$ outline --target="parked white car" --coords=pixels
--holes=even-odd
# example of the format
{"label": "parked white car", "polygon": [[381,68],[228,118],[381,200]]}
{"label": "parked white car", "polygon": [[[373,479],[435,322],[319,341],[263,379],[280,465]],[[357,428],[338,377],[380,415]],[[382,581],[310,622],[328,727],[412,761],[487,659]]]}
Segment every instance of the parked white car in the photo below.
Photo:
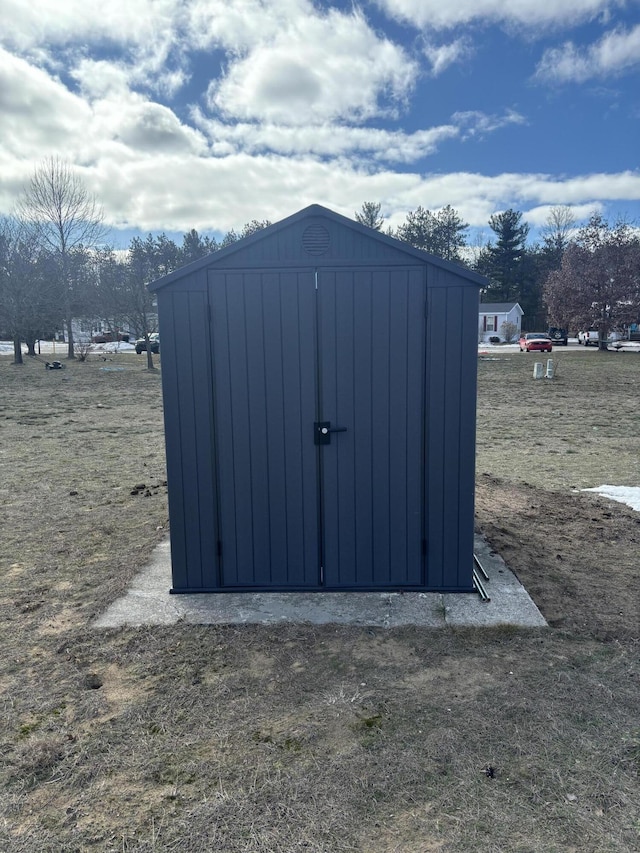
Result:
{"label": "parked white car", "polygon": [[[587,346],[599,346],[599,333],[597,329],[590,329],[587,331],[582,331],[578,333],[578,343]],[[611,344],[622,339],[621,333],[616,331],[611,331],[608,336],[606,343]]]}
{"label": "parked white car", "polygon": [[591,330],[581,331],[578,334],[578,343],[581,345],[588,346],[590,345],[595,346],[599,346],[599,333],[597,329],[589,329]]}

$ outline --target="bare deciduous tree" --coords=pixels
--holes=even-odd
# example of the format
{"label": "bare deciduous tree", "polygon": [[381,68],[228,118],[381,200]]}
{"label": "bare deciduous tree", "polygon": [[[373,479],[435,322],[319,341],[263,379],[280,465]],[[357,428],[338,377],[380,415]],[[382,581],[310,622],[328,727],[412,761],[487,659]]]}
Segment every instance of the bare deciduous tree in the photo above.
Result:
{"label": "bare deciduous tree", "polygon": [[42,245],[58,259],[64,317],[68,341],[68,358],[74,358],[74,343],[72,325],[74,313],[74,298],[73,285],[70,273],[70,252],[81,247],[92,248],[104,237],[106,230],[103,224],[103,210],[68,163],[58,157],[50,157],[37,167],[17,206],[19,218],[35,227]]}
{"label": "bare deciduous tree", "polygon": [[583,329],[597,328],[599,332],[599,347],[606,351],[608,338],[611,331],[636,323],[640,318],[640,240],[634,230],[626,222],[618,222],[612,227],[598,214],[594,214],[586,225],[579,230],[575,239],[564,252],[560,268],[549,275],[545,284],[545,296],[551,319],[555,322]]}
{"label": "bare deciduous tree", "polygon": [[576,225],[576,218],[570,206],[562,205],[552,207],[542,229],[543,242],[544,250],[549,257],[550,264],[557,269],[560,265],[564,251],[568,248]]}

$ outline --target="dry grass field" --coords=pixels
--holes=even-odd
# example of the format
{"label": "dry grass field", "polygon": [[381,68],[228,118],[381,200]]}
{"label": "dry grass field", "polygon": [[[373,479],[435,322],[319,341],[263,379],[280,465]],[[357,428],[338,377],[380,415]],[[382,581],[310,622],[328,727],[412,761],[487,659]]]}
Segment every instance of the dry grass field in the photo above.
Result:
{"label": "dry grass field", "polygon": [[123,354],[47,371],[39,360],[18,367],[0,356],[0,788],[0,849],[20,853],[152,853],[241,853],[434,853],[607,853],[640,850],[640,593],[638,557],[640,513],[579,490],[604,483],[640,486],[640,357],[630,354],[556,352],[557,379],[532,381],[533,356],[497,350],[479,360],[477,525],[524,583],[551,625],[545,630],[398,630],[305,626],[161,627],[97,631],[91,620],[120,594],[168,528],[159,375],[146,372],[142,358]]}

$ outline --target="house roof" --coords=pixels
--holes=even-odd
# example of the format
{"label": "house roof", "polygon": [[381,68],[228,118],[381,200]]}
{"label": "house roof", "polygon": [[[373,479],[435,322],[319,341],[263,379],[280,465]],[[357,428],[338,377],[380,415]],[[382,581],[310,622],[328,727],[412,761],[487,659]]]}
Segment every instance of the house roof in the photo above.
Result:
{"label": "house roof", "polygon": [[272,236],[306,218],[322,216],[366,236],[370,239],[377,240],[411,257],[455,274],[459,277],[479,286],[487,286],[486,278],[459,264],[445,260],[413,247],[409,244],[370,228],[315,203],[282,220],[174,271],[163,277],[152,282],[148,286],[151,291],[156,291],[199,270],[223,263],[228,257]]}
{"label": "house roof", "polygon": [[480,313],[495,314],[506,313],[510,313],[514,308],[518,309],[521,315],[525,314],[518,302],[511,302],[509,303],[480,303],[479,310]]}

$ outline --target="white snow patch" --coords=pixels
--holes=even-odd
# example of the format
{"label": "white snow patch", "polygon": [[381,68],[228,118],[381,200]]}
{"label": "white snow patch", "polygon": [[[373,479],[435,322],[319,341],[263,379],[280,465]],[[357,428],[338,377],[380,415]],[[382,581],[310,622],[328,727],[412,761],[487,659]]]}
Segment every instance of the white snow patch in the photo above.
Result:
{"label": "white snow patch", "polygon": [[[135,350],[135,344],[123,342],[112,342],[114,343],[96,344],[91,344],[91,353],[104,353],[131,352]],[[42,354],[66,356],[68,346],[66,342],[40,341],[36,343],[36,353]],[[13,354],[14,350],[13,343],[5,341],[0,341],[0,354]],[[22,349],[23,354],[26,354],[27,349],[23,344]]]}
{"label": "white snow patch", "polygon": [[130,352],[135,351],[135,344],[123,342],[111,342],[113,343],[97,344],[92,344],[91,353],[97,353],[106,352],[110,353],[125,352]]}
{"label": "white snow patch", "polygon": [[627,505],[636,511],[640,511],[640,487],[602,485],[600,486],[586,489],[582,489],[582,491],[596,492],[602,496],[607,498]]}

